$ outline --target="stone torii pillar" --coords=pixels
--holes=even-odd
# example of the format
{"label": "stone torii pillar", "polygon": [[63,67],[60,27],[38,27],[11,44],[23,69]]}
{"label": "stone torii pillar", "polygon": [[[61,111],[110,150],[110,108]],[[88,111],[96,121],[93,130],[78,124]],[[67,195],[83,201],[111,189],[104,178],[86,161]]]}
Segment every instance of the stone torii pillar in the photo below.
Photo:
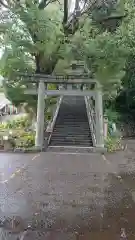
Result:
{"label": "stone torii pillar", "polygon": [[38,90],[38,96],[37,111],[37,115],[36,130],[35,143],[35,147],[36,147],[42,150],[43,146],[44,132],[44,117],[45,101],[45,83],[41,80],[40,79]]}
{"label": "stone torii pillar", "polygon": [[103,124],[103,105],[102,92],[102,88],[100,84],[98,82],[96,87],[95,94],[95,105],[96,121],[96,146],[99,147],[103,148],[104,146],[104,139]]}

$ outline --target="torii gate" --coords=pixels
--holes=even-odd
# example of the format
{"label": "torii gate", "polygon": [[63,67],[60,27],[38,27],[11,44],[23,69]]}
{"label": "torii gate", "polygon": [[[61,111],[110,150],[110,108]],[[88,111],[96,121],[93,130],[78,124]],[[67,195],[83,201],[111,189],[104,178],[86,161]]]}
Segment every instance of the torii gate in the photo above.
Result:
{"label": "torii gate", "polygon": [[[36,135],[35,140],[35,147],[41,149],[43,148],[44,128],[44,118],[45,100],[45,96],[51,95],[52,96],[82,96],[87,97],[90,101],[90,97],[93,97],[95,101],[95,117],[96,121],[95,130],[95,135],[96,141],[95,146],[98,147],[103,148],[104,146],[103,125],[103,113],[102,94],[102,90],[100,85],[96,80],[92,79],[89,78],[88,74],[82,75],[69,74],[65,76],[61,75],[53,75],[35,74],[33,75],[21,74],[21,76],[26,77],[31,81],[27,81],[28,85],[32,82],[32,89],[29,89],[25,90],[25,94],[29,94],[36,95],[38,94],[37,113]],[[62,88],[59,87],[57,90],[49,90],[48,88],[48,84],[56,84]],[[74,84],[79,87],[81,84],[85,85],[85,89],[80,90],[79,88],[77,89],[73,89]],[[91,111],[90,107],[89,106],[89,111]],[[37,89],[37,85],[38,83],[38,87]],[[66,85],[66,90],[65,88]]]}

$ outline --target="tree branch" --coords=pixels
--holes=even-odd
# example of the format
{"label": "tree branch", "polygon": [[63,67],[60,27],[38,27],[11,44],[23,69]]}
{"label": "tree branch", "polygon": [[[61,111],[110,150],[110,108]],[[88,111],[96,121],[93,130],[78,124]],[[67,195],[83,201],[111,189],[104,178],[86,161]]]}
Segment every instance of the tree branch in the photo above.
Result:
{"label": "tree branch", "polygon": [[75,11],[80,9],[79,4],[79,0],[76,0],[75,5]]}
{"label": "tree branch", "polygon": [[0,6],[3,6],[5,8],[9,8],[8,4],[4,3],[3,0],[0,0]]}
{"label": "tree branch", "polygon": [[89,3],[87,4],[87,0],[85,1],[83,9],[80,9],[79,2],[79,0],[76,0],[75,4],[75,8],[73,13],[71,15],[69,19],[69,20],[65,26],[64,31],[64,32],[68,33],[66,32],[69,32],[69,34],[73,34],[78,30],[79,24],[79,18],[85,14],[89,12],[94,8],[92,7],[96,4],[96,0],[90,0],[88,1]]}
{"label": "tree branch", "polygon": [[68,0],[64,0],[64,12],[63,23],[64,27],[67,22],[68,20]]}
{"label": "tree branch", "polygon": [[40,10],[44,9],[46,7],[51,3],[55,2],[57,0],[49,0],[51,1],[46,0],[42,0],[39,4],[38,7]]}

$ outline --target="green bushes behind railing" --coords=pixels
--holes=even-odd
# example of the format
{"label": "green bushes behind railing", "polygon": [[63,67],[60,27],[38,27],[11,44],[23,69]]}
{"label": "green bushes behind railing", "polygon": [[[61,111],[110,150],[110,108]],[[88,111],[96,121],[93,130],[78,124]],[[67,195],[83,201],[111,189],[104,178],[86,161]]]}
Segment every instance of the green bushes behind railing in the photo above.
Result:
{"label": "green bushes behind railing", "polygon": [[[118,112],[111,108],[109,108],[105,110],[105,115],[107,116],[108,120],[108,135],[105,141],[105,147],[106,147],[108,152],[114,152],[122,149],[123,147],[121,141],[121,133],[117,127],[119,124],[121,120],[121,116]],[[114,131],[113,126],[114,123],[116,126],[116,131]]]}
{"label": "green bushes behind railing", "polygon": [[18,128],[16,129],[29,128],[31,126],[31,122],[29,121],[27,117],[23,117],[19,118],[15,120],[10,120],[4,123],[0,123],[0,130],[5,129],[14,129]]}
{"label": "green bushes behind railing", "polygon": [[120,150],[124,149],[123,148],[121,141],[121,138],[116,136],[111,136],[109,135],[105,141],[105,147],[106,147],[108,152],[114,152]]}
{"label": "green bushes behind railing", "polygon": [[0,126],[0,146],[3,147],[4,142],[3,140],[6,135],[7,137],[9,142],[11,143],[12,147],[25,147],[23,148],[33,147],[35,143],[35,131],[31,130],[29,130],[31,127],[31,123],[28,119],[27,117],[22,117],[15,120],[12,120],[5,123],[1,123]]}
{"label": "green bushes behind railing", "polygon": [[35,143],[35,133],[33,132],[25,132],[21,134],[19,134],[21,135],[15,138],[14,137],[14,135],[13,138],[14,138],[15,142],[15,147],[19,148],[17,147],[26,148],[33,147]]}

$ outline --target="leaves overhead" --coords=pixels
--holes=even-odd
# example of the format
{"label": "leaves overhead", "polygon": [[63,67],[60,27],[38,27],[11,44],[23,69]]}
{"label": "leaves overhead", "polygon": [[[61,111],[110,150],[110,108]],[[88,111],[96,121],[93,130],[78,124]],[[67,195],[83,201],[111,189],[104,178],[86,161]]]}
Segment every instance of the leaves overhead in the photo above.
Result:
{"label": "leaves overhead", "polygon": [[24,1],[22,0],[18,1],[12,0],[5,1],[0,0],[1,10],[3,13],[0,23],[0,41],[4,53],[0,63],[2,75],[8,78],[4,85],[13,89],[15,93],[17,87],[23,87],[22,79],[16,81],[17,72],[33,72],[51,74],[55,69],[59,69],[60,72],[63,66],[67,66],[71,60],[83,60],[86,64],[93,77],[97,78],[103,83],[107,80],[109,85],[110,83],[107,79],[114,78],[120,80],[122,73],[123,75],[122,69],[125,62],[125,51],[124,44],[121,45],[120,34],[104,32],[93,24],[92,20],[92,16],[95,16],[95,11],[100,12],[105,11],[106,16],[117,6],[117,0],[86,0],[82,1],[76,0],[74,8],[71,14],[69,13],[66,1],[49,1],[43,0],[39,1],[33,0]]}

